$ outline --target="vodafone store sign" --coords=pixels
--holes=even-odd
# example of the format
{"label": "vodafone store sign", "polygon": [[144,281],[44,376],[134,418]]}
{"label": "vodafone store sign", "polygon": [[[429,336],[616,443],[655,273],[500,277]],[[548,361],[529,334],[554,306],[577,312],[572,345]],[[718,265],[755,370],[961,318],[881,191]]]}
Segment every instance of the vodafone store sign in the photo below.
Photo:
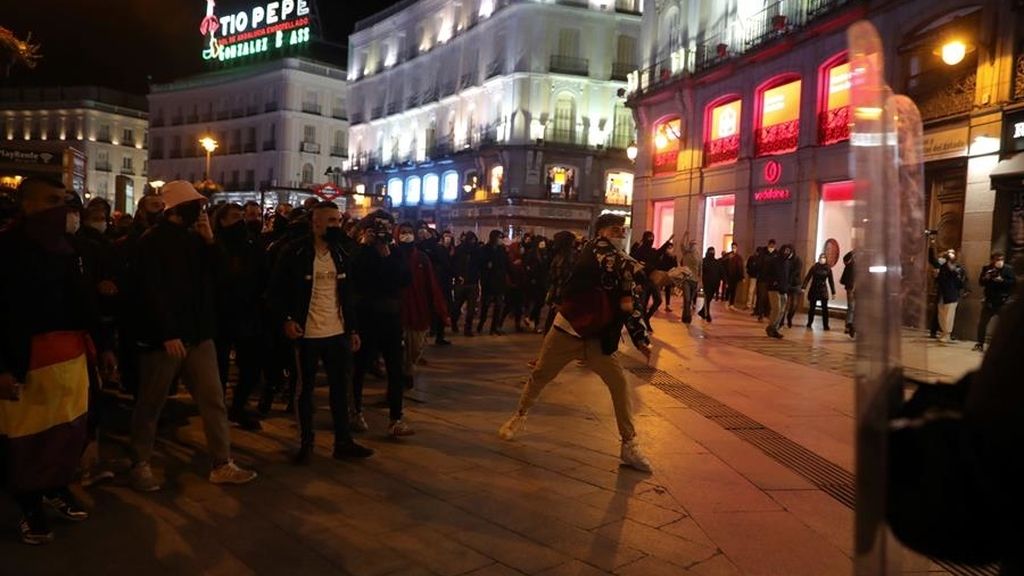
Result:
{"label": "vodafone store sign", "polygon": [[307,0],[281,0],[256,4],[247,9],[228,14],[217,14],[216,0],[206,0],[206,13],[198,29],[207,41],[202,54],[204,60],[226,61],[307,43],[310,39],[310,9]]}

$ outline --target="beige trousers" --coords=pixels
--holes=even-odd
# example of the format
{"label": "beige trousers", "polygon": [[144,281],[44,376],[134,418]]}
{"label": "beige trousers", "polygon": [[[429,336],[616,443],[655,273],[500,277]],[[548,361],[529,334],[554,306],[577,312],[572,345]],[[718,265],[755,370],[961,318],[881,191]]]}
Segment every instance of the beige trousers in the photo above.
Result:
{"label": "beige trousers", "polygon": [[955,317],[958,302],[951,303],[938,303],[938,319],[940,330],[940,339],[948,339],[954,327]]}
{"label": "beige trousers", "polygon": [[425,345],[427,331],[421,331],[403,328],[404,344],[403,366],[406,376],[412,377],[415,373],[415,367],[422,355]]}
{"label": "beige trousers", "polygon": [[572,336],[557,328],[551,328],[545,337],[539,359],[520,398],[519,409],[521,413],[525,413],[534,405],[545,386],[572,360],[580,360],[601,378],[610,391],[618,428],[623,441],[628,441],[634,438],[636,434],[632,418],[631,396],[623,370],[614,355],[606,355],[602,353],[599,339],[583,339]]}

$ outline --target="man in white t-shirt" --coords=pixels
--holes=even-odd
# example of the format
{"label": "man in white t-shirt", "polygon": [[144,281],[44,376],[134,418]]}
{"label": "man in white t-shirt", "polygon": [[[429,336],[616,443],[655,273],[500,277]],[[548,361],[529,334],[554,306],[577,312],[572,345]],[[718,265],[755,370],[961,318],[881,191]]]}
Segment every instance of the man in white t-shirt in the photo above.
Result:
{"label": "man in white t-shirt", "polygon": [[298,464],[308,463],[313,450],[313,424],[314,406],[313,395],[318,364],[323,363],[330,391],[330,402],[335,438],[333,456],[338,459],[365,458],[373,455],[373,450],[356,444],[350,434],[348,420],[348,402],[352,353],[360,348],[360,340],[356,329],[357,319],[351,304],[348,261],[340,245],[342,239],[341,212],[333,202],[321,202],[311,209],[311,237],[297,241],[285,249],[273,274],[270,293],[273,307],[281,322],[285,335],[297,345],[300,386],[297,407],[301,444],[293,460]]}

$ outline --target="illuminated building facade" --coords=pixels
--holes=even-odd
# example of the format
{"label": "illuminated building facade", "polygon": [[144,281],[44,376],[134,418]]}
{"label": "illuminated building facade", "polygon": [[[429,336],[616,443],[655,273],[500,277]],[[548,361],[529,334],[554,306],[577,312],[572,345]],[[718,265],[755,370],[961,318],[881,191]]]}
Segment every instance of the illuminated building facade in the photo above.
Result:
{"label": "illuminated building facade", "polygon": [[641,20],[640,0],[564,0],[543,2],[523,0],[410,0],[358,23],[349,40],[349,60],[352,179],[369,190],[387,194],[402,218],[420,218],[459,230],[501,228],[512,236],[527,231],[549,235],[564,228],[585,234],[594,218],[606,209],[628,214],[634,177],[625,150],[634,137],[633,117],[622,101],[628,72],[636,69]]}
{"label": "illuminated building facade", "polygon": [[[1011,2],[861,2],[849,0],[756,1],[750,0],[647,1],[645,6],[640,69],[629,77],[628,100],[638,119],[638,145],[633,213],[637,228],[652,229],[660,240],[672,234],[721,251],[736,240],[744,257],[771,238],[794,245],[805,263],[813,262],[828,242],[842,254],[852,246],[853,190],[849,167],[849,75],[845,31],[857,19],[871,19],[886,44],[886,75],[895,92],[908,94],[920,108],[923,121],[928,228],[937,229],[939,248],[957,248],[971,276],[988,262],[990,251],[1011,249],[1011,213],[1020,213],[1021,252],[1024,257],[1024,206],[1021,172],[1011,162],[1003,116],[1022,106],[1024,67],[1021,57],[1021,9]],[[976,326],[981,300],[970,298],[961,303],[955,332],[968,339]],[[1003,194],[997,184],[1015,180],[1018,192]]]}
{"label": "illuminated building facade", "polygon": [[[94,195],[108,199],[117,210],[131,212],[147,181],[148,114],[145,98],[99,87],[56,87],[52,88],[0,88],[0,147],[11,152],[6,163],[0,157],[0,165],[7,166],[0,175],[0,185],[16,186],[19,174],[33,172],[28,157],[16,153],[18,148],[40,161],[46,159],[38,154],[70,158],[64,162],[83,166],[66,165],[63,173],[73,176],[65,183],[83,195]],[[14,156],[21,156],[21,169],[14,165]],[[78,153],[66,157],[69,147]],[[33,161],[43,168],[49,163]]]}

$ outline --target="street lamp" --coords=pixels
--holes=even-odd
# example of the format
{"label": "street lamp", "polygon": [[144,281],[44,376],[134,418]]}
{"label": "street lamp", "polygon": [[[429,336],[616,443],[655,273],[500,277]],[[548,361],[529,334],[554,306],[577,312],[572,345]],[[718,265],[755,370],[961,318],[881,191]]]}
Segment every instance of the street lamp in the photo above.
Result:
{"label": "street lamp", "polygon": [[211,155],[218,147],[218,142],[211,137],[207,136],[199,140],[199,143],[206,152],[206,169],[204,177],[204,180],[210,180],[210,171]]}
{"label": "street lamp", "polygon": [[944,63],[950,66],[954,66],[962,62],[968,53],[974,50],[974,46],[958,39],[952,39],[947,41],[935,49],[933,53],[939,56]]}
{"label": "street lamp", "polygon": [[166,182],[161,180],[154,180],[149,183],[154,192],[158,194],[160,189],[164,186]]}
{"label": "street lamp", "polygon": [[632,141],[626,148],[626,153],[627,157],[631,162],[636,160],[638,153],[638,148],[636,142]]}

